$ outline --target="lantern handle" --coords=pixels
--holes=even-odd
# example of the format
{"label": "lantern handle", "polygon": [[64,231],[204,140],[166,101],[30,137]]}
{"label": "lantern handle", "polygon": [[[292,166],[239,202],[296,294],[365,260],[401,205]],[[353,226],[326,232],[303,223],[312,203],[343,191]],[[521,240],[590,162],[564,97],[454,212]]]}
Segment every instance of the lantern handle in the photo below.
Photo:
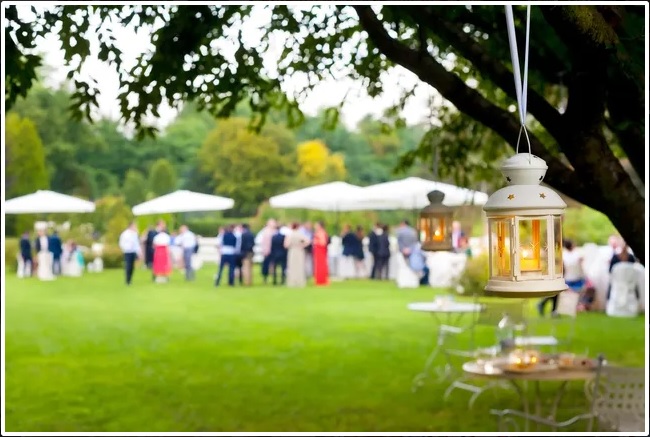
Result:
{"label": "lantern handle", "polygon": [[526,121],[527,103],[528,70],[529,48],[530,22],[531,6],[527,5],[526,35],[523,77],[522,83],[519,61],[512,5],[506,5],[505,9],[509,43],[515,84],[515,88],[519,112],[521,127],[518,138],[516,150],[517,154],[522,131],[527,137],[529,149],[529,162],[532,161],[532,154],[529,136],[525,127]]}
{"label": "lantern handle", "polygon": [[519,153],[519,146],[521,138],[523,132],[526,138],[527,144],[528,142],[529,163],[531,162],[532,158],[532,154],[530,140],[527,130],[525,126],[526,125],[522,125],[519,132],[516,147],[516,153]]}

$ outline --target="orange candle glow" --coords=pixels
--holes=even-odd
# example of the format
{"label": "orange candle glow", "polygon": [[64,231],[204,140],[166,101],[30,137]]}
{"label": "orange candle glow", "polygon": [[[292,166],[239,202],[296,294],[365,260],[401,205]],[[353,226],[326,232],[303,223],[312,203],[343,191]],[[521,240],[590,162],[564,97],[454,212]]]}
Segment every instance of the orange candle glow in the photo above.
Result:
{"label": "orange candle glow", "polygon": [[521,249],[520,268],[521,271],[533,271],[540,270],[540,265],[539,258],[535,259],[533,252],[529,249]]}
{"label": "orange candle glow", "polygon": [[498,273],[500,276],[505,274],[506,270],[505,244],[505,223],[501,222],[496,222],[497,244],[497,259]]}
{"label": "orange candle glow", "polygon": [[445,219],[441,218],[437,221],[437,226],[436,226],[433,239],[435,240],[433,241],[443,241],[444,239],[444,220]]}
{"label": "orange candle glow", "polygon": [[532,243],[531,248],[521,249],[520,266],[520,271],[537,271],[541,270],[540,255],[541,255],[540,238],[540,220],[532,220],[532,236],[531,234]]}

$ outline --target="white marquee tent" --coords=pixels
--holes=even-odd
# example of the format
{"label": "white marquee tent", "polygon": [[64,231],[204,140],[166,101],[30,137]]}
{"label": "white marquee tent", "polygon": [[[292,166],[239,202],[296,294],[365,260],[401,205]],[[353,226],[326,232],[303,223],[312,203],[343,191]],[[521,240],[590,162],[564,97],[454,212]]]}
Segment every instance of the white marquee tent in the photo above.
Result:
{"label": "white marquee tent", "polygon": [[7,214],[36,214],[59,213],[89,213],[95,211],[95,203],[75,197],[47,190],[39,190],[34,193],[10,199],[5,201],[3,210]]}
{"label": "white marquee tent", "polygon": [[448,206],[456,206],[472,204],[477,205],[484,205],[489,196],[485,193],[467,189],[444,183],[432,181],[416,177],[409,177],[400,180],[382,183],[363,188],[360,192],[355,192],[356,200],[349,197],[341,201],[341,211],[352,210],[394,210],[421,209],[429,204],[427,194],[435,189],[445,193],[444,204]]}
{"label": "white marquee tent", "polygon": [[218,211],[231,209],[234,205],[234,200],[229,198],[184,190],[179,190],[172,193],[164,195],[137,205],[132,208],[133,214],[137,216],[155,214],[194,212],[201,212]]}
{"label": "white marquee tent", "polygon": [[279,195],[270,198],[270,205],[275,208],[298,209],[305,209],[336,212],[341,211],[347,211],[342,205],[349,205],[362,198],[363,188],[349,183],[338,181],[305,188]]}

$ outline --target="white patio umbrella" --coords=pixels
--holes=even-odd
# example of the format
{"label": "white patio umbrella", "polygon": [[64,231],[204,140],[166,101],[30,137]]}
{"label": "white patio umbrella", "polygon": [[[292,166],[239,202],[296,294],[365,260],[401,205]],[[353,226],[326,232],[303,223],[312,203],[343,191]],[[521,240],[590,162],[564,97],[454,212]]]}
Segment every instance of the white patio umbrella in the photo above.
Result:
{"label": "white patio umbrella", "polygon": [[353,203],[357,199],[361,198],[362,189],[364,188],[341,181],[337,181],[305,188],[279,195],[274,196],[269,199],[271,206],[275,208],[298,209],[304,209],[337,212],[346,210],[341,208],[345,204]]}
{"label": "white patio umbrella", "polygon": [[444,204],[448,206],[457,206],[471,204],[484,205],[488,198],[488,194],[444,183],[432,181],[416,177],[410,177],[404,179],[378,184],[363,188],[361,192],[353,193],[358,196],[355,200],[349,196],[341,202],[341,210],[382,210],[419,209],[429,205],[427,193],[434,190],[445,192]]}
{"label": "white patio umbrella", "polygon": [[89,213],[95,211],[95,203],[75,197],[47,190],[39,190],[34,193],[7,200],[4,203],[4,212],[8,214],[36,214],[59,213]]}
{"label": "white patio umbrella", "polygon": [[229,198],[184,190],[179,190],[172,193],[164,195],[132,207],[132,211],[135,216],[154,214],[193,212],[201,212],[218,211],[230,209],[234,206],[234,200]]}

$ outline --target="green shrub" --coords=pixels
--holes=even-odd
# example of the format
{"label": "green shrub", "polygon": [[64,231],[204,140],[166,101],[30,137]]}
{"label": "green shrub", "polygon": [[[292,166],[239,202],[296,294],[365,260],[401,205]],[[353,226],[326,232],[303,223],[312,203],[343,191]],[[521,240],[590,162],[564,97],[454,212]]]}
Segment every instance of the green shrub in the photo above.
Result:
{"label": "green shrub", "polygon": [[487,252],[479,256],[473,257],[468,259],[463,272],[458,279],[454,286],[458,291],[458,287],[462,290],[462,294],[466,296],[475,295],[480,295],[484,294],[484,288],[486,285],[489,278],[489,271],[488,267],[489,258]]}
{"label": "green shrub", "polygon": [[123,268],[123,264],[124,256],[118,245],[105,245],[103,249],[102,257],[104,269],[114,269]]}
{"label": "green shrub", "polygon": [[14,268],[17,264],[16,257],[19,252],[19,240],[16,238],[5,238],[5,266],[10,268]]}
{"label": "green shrub", "polygon": [[75,242],[79,246],[84,246],[90,248],[94,241],[93,235],[94,229],[93,225],[90,223],[86,223],[76,226],[71,226],[70,230],[58,232],[63,244],[71,240]]}
{"label": "green shrub", "polygon": [[255,219],[249,218],[229,218],[218,216],[207,216],[209,217],[193,218],[186,219],[186,223],[195,234],[207,237],[211,237],[216,236],[220,227],[237,223],[248,223],[255,232],[256,229],[251,222]]}
{"label": "green shrub", "polygon": [[570,208],[566,211],[563,223],[563,234],[564,238],[571,239],[578,246],[588,243],[594,243],[600,245],[606,245],[610,235],[619,234],[606,215],[587,207],[578,207],[576,208]]}
{"label": "green shrub", "polygon": [[130,209],[125,203],[123,197],[113,196],[106,196],[97,200],[95,212],[89,215],[89,217],[94,229],[100,233],[105,235],[106,241],[110,243],[117,240],[121,232],[125,229],[129,222],[133,217]]}

